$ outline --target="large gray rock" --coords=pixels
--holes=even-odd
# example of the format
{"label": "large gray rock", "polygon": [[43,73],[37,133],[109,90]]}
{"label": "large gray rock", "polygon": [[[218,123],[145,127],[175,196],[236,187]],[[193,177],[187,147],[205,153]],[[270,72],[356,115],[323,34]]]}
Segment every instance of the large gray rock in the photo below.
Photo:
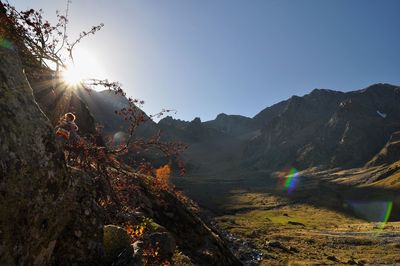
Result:
{"label": "large gray rock", "polygon": [[29,265],[45,265],[49,263],[51,257],[59,235],[69,220],[70,202],[73,194],[70,188],[69,181],[62,153],[56,147],[53,129],[48,120],[36,103],[32,94],[32,90],[26,78],[17,55],[14,51],[0,47],[0,265]]}
{"label": "large gray rock", "polygon": [[106,225],[104,228],[103,240],[104,246],[104,251],[105,255],[104,262],[109,265],[110,265],[114,262],[118,261],[119,255],[129,251],[128,254],[133,254],[133,249],[130,242],[130,238],[127,232],[122,228],[118,226],[112,225]]}

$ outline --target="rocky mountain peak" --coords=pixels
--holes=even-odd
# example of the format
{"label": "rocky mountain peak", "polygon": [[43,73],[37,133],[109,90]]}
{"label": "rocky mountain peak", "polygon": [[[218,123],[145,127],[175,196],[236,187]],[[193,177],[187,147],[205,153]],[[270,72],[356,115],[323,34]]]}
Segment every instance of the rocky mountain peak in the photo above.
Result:
{"label": "rocky mountain peak", "polygon": [[200,118],[198,117],[197,117],[193,119],[190,123],[194,125],[200,125],[202,122]]}
{"label": "rocky mountain peak", "polygon": [[221,114],[218,114],[215,120],[223,120],[229,117],[228,116],[228,115],[224,113],[219,113]]}

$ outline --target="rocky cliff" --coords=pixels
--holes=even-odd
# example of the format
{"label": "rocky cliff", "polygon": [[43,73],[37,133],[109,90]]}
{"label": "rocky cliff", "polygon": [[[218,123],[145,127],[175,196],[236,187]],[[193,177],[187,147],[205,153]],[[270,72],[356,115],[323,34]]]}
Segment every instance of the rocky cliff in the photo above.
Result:
{"label": "rocky cliff", "polygon": [[68,173],[61,151],[56,143],[53,128],[48,119],[35,102],[31,88],[24,74],[16,52],[9,49],[0,48],[0,111],[0,171],[1,175],[0,184],[0,235],[0,265],[45,265],[50,263],[58,238],[66,227],[71,217],[72,208],[71,201],[74,201],[76,194],[73,187],[70,183],[71,177]]}

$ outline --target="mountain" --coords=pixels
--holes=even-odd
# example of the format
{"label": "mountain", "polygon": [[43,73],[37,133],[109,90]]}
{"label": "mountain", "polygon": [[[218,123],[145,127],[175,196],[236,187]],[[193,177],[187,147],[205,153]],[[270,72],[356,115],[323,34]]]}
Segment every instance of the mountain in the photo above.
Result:
{"label": "mountain", "polygon": [[229,115],[221,113],[213,120],[205,122],[204,125],[215,129],[225,134],[241,139],[249,139],[253,137],[259,133],[260,124],[254,119],[239,115]]}
{"label": "mountain", "polygon": [[174,119],[169,116],[159,121],[158,125],[161,131],[164,140],[171,141],[179,141],[188,144],[188,149],[184,152],[183,157],[186,163],[189,174],[197,174],[204,177],[209,177],[211,174],[231,172],[235,166],[239,164],[245,141],[236,136],[219,129],[216,125],[209,125],[213,122],[202,122],[198,117],[189,122]]}
{"label": "mountain", "polygon": [[313,167],[330,168],[335,167],[350,168],[364,165],[380,151],[389,139],[392,133],[400,129],[400,104],[400,88],[387,84],[376,84],[362,90],[344,93],[327,90],[314,90],[309,94],[302,97],[294,96],[270,110],[268,108],[257,115],[255,119],[265,118],[269,121],[261,131],[260,135],[249,142],[244,154],[245,165],[259,169],[278,169],[285,166],[293,166],[302,169]]}
{"label": "mountain", "polygon": [[[138,136],[149,137],[153,132],[162,131],[162,140],[188,143],[189,147],[183,156],[187,162],[191,173],[233,173],[238,174],[250,171],[275,171],[289,166],[304,169],[315,167],[322,169],[359,167],[366,164],[389,163],[396,159],[397,146],[389,144],[385,147],[392,134],[400,130],[400,87],[388,84],[376,84],[364,89],[350,92],[342,92],[324,89],[316,89],[304,96],[295,96],[264,109],[252,118],[236,115],[219,114],[214,120],[203,122],[198,118],[188,121],[183,121],[169,116],[160,120],[157,124],[150,120],[139,132]],[[105,124],[106,131],[114,134],[121,130],[122,120],[114,115],[113,110],[126,106],[128,100],[121,96],[115,96],[106,91],[80,95],[98,121]],[[391,155],[385,155],[389,150]]]}
{"label": "mountain", "polygon": [[[128,99],[122,95],[109,90],[104,90],[99,92],[94,90],[82,88],[77,88],[76,93],[86,105],[95,118],[96,122],[100,123],[103,127],[104,134],[114,134],[118,132],[126,132],[129,124],[123,119],[125,118],[114,113],[124,108],[130,109],[130,105]],[[140,137],[154,135],[157,131],[156,124],[139,108],[135,106],[135,112],[144,116],[146,122],[140,125],[136,133]]]}

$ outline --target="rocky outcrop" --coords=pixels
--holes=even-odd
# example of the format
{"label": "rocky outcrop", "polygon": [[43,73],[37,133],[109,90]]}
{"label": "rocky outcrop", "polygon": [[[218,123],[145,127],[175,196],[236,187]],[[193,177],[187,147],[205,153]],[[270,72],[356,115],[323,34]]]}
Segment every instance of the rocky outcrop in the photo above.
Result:
{"label": "rocky outcrop", "polygon": [[[142,203],[138,204],[144,206],[143,211],[147,216],[151,218],[169,232],[169,234],[162,230],[161,233],[155,234],[149,238],[160,239],[166,239],[165,242],[171,242],[168,239],[173,236],[180,251],[185,255],[190,258],[195,265],[242,265],[240,261],[235,257],[229,249],[226,243],[212,227],[204,222],[201,218],[180,201],[175,195],[167,191],[157,192],[155,196],[154,191],[146,189],[146,185],[141,185],[143,189],[139,198]],[[166,246],[164,245],[162,249],[165,254],[169,250],[173,250],[169,246],[173,246],[173,244]]]}
{"label": "rocky outcrop", "polygon": [[400,160],[400,131],[397,131],[392,134],[389,140],[379,153],[372,158],[373,159],[369,161],[366,166],[375,166],[385,164],[390,164]]}
{"label": "rocky outcrop", "polygon": [[92,179],[82,172],[67,168],[64,159],[64,155],[56,141],[52,125],[35,100],[31,87],[22,69],[21,63],[16,52],[9,49],[0,48],[0,192],[0,265],[47,265],[51,263],[58,265],[70,265],[75,264],[86,265],[98,262],[102,259],[102,228],[103,224],[100,210],[96,203],[96,193]]}
{"label": "rocky outcrop", "polygon": [[32,90],[23,72],[18,56],[14,51],[0,47],[0,180],[0,265],[26,265],[30,264],[45,265],[49,263],[59,236],[70,218],[70,203],[73,195],[69,182],[69,177],[63,160],[63,156],[56,146],[54,133],[49,121],[38,106],[33,97]]}

